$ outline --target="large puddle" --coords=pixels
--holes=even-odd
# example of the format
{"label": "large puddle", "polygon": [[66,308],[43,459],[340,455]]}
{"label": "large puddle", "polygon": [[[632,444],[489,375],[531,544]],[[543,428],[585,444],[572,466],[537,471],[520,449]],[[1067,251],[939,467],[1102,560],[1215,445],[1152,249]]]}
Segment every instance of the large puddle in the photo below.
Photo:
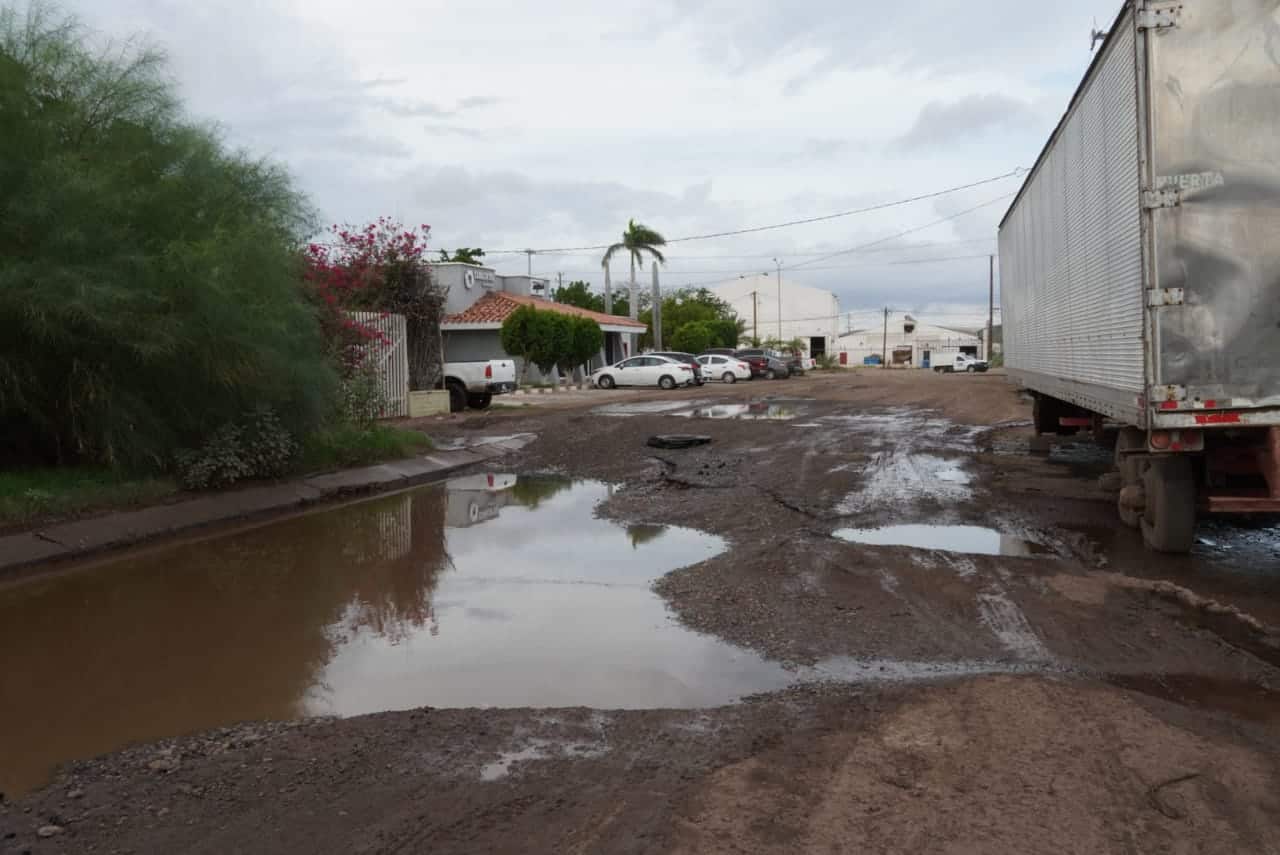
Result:
{"label": "large puddle", "polygon": [[835,536],[844,540],[867,545],[898,546],[980,555],[1013,556],[1032,556],[1054,554],[1049,547],[990,528],[961,525],[908,524],[874,528],[847,528],[836,531]]}
{"label": "large puddle", "polygon": [[601,483],[495,474],[481,475],[208,539],[155,548],[0,589],[0,790],[13,794],[43,782],[54,764],[147,741],[250,720],[333,714],[343,716],[420,706],[577,706],[637,708],[713,706],[786,685],[796,677],[774,662],[678,625],[649,583],[671,570],[710,558],[725,549],[722,539],[685,528],[621,524],[593,516],[612,488]]}

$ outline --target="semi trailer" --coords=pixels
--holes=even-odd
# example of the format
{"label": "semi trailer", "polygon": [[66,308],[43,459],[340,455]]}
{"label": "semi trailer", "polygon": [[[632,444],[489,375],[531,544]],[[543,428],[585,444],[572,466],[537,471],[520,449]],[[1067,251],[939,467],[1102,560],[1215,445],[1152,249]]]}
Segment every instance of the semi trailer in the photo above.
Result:
{"label": "semi trailer", "polygon": [[1156,551],[1190,550],[1198,514],[1280,512],[1280,0],[1127,0],[1067,108],[999,226],[999,244],[1005,365],[1011,379],[1033,395],[1035,428],[1038,433],[1115,432],[1116,463],[1121,474],[1118,513]]}

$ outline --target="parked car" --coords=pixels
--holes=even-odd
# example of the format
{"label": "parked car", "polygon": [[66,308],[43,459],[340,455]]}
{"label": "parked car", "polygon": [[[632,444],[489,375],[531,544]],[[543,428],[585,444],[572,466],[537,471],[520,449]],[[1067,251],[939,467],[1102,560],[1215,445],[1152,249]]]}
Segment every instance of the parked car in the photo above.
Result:
{"label": "parked car", "polygon": [[758,348],[749,348],[736,351],[734,356],[750,365],[753,377],[763,377],[767,379],[785,379],[789,377],[791,372],[785,360],[781,359],[776,353]]}
{"label": "parked car", "polygon": [[774,352],[773,355],[787,363],[789,370],[791,374],[803,376],[809,366],[809,361],[802,351],[794,350],[788,350],[781,352]]}
{"label": "parked car", "polygon": [[458,412],[469,406],[474,409],[485,409],[490,405],[493,395],[511,392],[517,388],[515,364],[508,358],[483,361],[455,362],[446,361],[444,365],[442,386],[449,392],[451,412]]}
{"label": "parked car", "polygon": [[933,370],[937,373],[948,373],[963,372],[972,373],[988,371],[988,362],[966,354],[958,354],[949,362],[942,362],[933,366]]}
{"label": "parked car", "polygon": [[702,370],[702,366],[696,357],[691,354],[680,352],[651,352],[651,355],[662,356],[670,358],[690,365],[693,369],[696,385],[700,386],[705,383],[705,378]]}
{"label": "parked car", "polygon": [[697,357],[697,361],[701,364],[703,375],[712,379],[718,379],[723,382],[731,384],[741,380],[751,380],[753,375],[751,367],[748,363],[734,356],[708,352]]}
{"label": "parked car", "polygon": [[678,386],[695,384],[693,366],[669,357],[649,354],[629,358],[597,370],[589,376],[593,384],[604,389],[610,389],[616,386],[658,386],[664,389],[673,389]]}

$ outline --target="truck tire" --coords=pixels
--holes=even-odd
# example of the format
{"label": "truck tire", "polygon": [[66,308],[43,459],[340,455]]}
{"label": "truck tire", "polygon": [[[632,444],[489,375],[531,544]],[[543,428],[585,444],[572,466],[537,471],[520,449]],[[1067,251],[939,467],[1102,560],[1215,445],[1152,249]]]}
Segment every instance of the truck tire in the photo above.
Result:
{"label": "truck tire", "polygon": [[[1121,488],[1130,487],[1139,487],[1143,485],[1142,469],[1145,459],[1146,438],[1143,432],[1135,428],[1123,428],[1116,439],[1115,464],[1121,478]],[[1142,511],[1128,507],[1120,497],[1117,501],[1119,515],[1122,522],[1132,528],[1139,529],[1143,515]]]}
{"label": "truck tire", "polygon": [[773,380],[777,379],[777,372],[771,367],[766,370],[765,375],[765,379],[769,380]]}
{"label": "truck tire", "polygon": [[676,381],[671,375],[663,375],[658,382],[659,387],[665,390],[671,390],[677,387]]}
{"label": "truck tire", "polygon": [[467,394],[465,388],[459,382],[454,381],[446,383],[446,387],[449,393],[450,403],[450,412],[455,413],[463,411],[466,407],[467,403]]}
{"label": "truck tire", "polygon": [[966,368],[966,372],[972,374],[972,373],[976,373],[977,369],[975,366],[970,365]]}
{"label": "truck tire", "polygon": [[475,394],[468,394],[467,403],[470,408],[480,410],[487,409],[492,403],[492,393],[479,393]]}
{"label": "truck tire", "polygon": [[597,379],[596,384],[599,388],[607,390],[615,388],[615,380],[609,375],[606,374],[601,376]]}
{"label": "truck tire", "polygon": [[1167,457],[1149,457],[1144,474],[1145,507],[1141,523],[1145,544],[1155,551],[1171,553],[1184,553],[1190,550],[1194,542],[1196,510],[1196,485],[1191,461],[1187,456],[1176,455]]}

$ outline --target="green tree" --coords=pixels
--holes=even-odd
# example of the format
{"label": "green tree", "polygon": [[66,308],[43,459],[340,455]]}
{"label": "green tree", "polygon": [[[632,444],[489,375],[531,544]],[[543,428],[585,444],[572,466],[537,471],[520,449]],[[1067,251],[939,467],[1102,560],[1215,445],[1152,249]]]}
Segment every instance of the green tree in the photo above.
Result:
{"label": "green tree", "polygon": [[604,336],[598,324],[589,318],[572,316],[567,316],[570,333],[570,345],[560,361],[559,366],[562,372],[569,376],[578,367],[587,363],[600,352],[604,343]]}
{"label": "green tree", "polygon": [[446,263],[462,263],[475,265],[479,265],[483,262],[479,261],[485,256],[485,250],[478,248],[461,247],[455,250],[452,254],[445,250],[440,250],[440,261]]}
{"label": "green tree", "polygon": [[[669,293],[663,297],[663,327],[672,331],[671,346],[676,348],[674,334],[678,334],[683,326],[693,323],[707,323],[711,330],[711,341],[708,346],[736,347],[742,332],[745,331],[745,324],[737,318],[730,305],[705,288],[695,289],[680,289]],[[651,345],[652,311],[646,308],[640,315],[640,320],[651,327],[642,337],[642,346]]]}
{"label": "green tree", "polygon": [[532,345],[529,357],[544,375],[549,374],[555,367],[563,362],[572,349],[573,337],[570,317],[554,311],[538,311],[534,317],[530,330]]}
{"label": "green tree", "polygon": [[588,283],[580,280],[576,280],[556,289],[552,295],[555,302],[602,313],[605,311],[603,296],[592,292]]}
{"label": "green tree", "polygon": [[692,354],[700,354],[712,346],[715,339],[715,330],[711,323],[699,321],[686,323],[677,329],[671,340],[672,350],[686,352]]}
{"label": "green tree", "polygon": [[272,408],[294,436],[310,430],[335,408],[336,376],[325,356],[315,314],[299,286],[301,238],[315,230],[310,208],[281,167],[227,149],[214,131],[185,119],[161,54],[131,45],[102,53],[89,49],[85,31],[73,20],[60,20],[38,3],[24,13],[0,8],[0,356],[0,456],[25,461],[92,461],[141,467],[168,466],[177,448],[196,446],[222,426],[261,406]]}
{"label": "green tree", "polygon": [[608,247],[602,259],[602,267],[607,268],[613,255],[620,251],[624,251],[628,254],[630,262],[630,317],[636,320],[639,306],[636,281],[636,266],[643,268],[644,255],[649,254],[658,263],[666,262],[664,256],[657,248],[666,244],[665,238],[656,231],[631,219],[622,235],[622,240]]}
{"label": "green tree", "polygon": [[536,349],[537,322],[540,315],[547,312],[539,312],[534,306],[522,306],[510,314],[504,321],[500,330],[500,341],[505,352],[522,361],[522,379],[527,372],[528,366],[533,363],[533,355]]}

